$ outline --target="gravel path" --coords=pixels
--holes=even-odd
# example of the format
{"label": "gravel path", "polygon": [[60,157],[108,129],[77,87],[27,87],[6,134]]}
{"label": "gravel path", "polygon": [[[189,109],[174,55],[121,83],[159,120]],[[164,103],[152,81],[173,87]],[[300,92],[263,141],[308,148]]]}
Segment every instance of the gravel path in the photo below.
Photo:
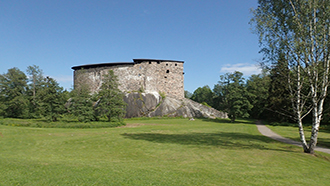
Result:
{"label": "gravel path", "polygon": [[[261,134],[270,138],[281,142],[290,144],[295,145],[301,147],[302,147],[301,143],[287,138],[285,138],[275,133],[266,126],[264,125],[259,121],[257,121],[257,127],[259,131]],[[330,154],[330,149],[321,147],[316,147],[315,150],[318,151]]]}

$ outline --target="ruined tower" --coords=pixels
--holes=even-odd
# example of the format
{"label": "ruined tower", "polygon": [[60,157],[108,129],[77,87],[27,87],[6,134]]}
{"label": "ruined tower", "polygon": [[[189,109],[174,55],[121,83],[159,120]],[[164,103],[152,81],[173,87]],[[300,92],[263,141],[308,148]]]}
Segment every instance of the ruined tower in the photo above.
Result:
{"label": "ruined tower", "polygon": [[179,99],[184,99],[184,78],[183,65],[184,61],[168,60],[146,59],[133,59],[133,62],[125,62],[105,63],[82,65],[71,67],[74,71],[74,86],[78,86],[82,82],[87,83],[90,87],[92,93],[98,92],[102,84],[102,78],[111,68],[118,77],[119,83],[120,84],[119,89],[124,92],[143,91],[147,93],[152,93],[154,92],[166,94],[167,96]]}

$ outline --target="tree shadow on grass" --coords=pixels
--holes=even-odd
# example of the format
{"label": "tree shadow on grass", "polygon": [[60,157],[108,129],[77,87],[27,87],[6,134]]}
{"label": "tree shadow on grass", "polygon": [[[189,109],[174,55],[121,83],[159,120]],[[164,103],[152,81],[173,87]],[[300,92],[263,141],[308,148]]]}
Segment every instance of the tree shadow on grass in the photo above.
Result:
{"label": "tree shadow on grass", "polygon": [[321,125],[320,130],[320,131],[328,133],[330,133],[330,125],[328,124],[326,125]]}
{"label": "tree shadow on grass", "polygon": [[263,136],[241,133],[231,133],[222,132],[218,133],[197,133],[175,134],[151,133],[130,133],[120,134],[126,138],[136,140],[144,140],[157,143],[172,143],[184,145],[188,145],[204,147],[210,146],[215,147],[226,149],[249,149],[270,150],[294,152],[288,149],[274,148],[265,147],[269,146],[264,143],[271,143],[275,141],[271,139]]}
{"label": "tree shadow on grass", "polygon": [[253,120],[249,119],[250,120],[245,119],[247,120],[241,120],[239,119],[233,122],[232,123],[230,119],[217,118],[213,119],[207,118],[202,118],[202,121],[208,122],[219,123],[223,123],[238,124],[251,124],[255,125],[255,122],[257,121]]}
{"label": "tree shadow on grass", "polygon": [[330,139],[326,138],[320,138],[319,136],[318,141],[318,145],[322,146],[323,147],[330,148]]}

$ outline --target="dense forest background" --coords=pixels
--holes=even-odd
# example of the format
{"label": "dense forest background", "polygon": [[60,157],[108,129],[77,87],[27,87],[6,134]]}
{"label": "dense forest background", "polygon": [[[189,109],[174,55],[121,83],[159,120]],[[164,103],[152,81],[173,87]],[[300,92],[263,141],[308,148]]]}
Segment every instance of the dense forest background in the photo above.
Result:
{"label": "dense forest background", "polygon": [[[294,114],[292,110],[292,99],[296,99],[291,96],[288,87],[288,79],[287,77],[290,72],[286,66],[279,63],[269,68],[264,68],[262,74],[252,75],[246,79],[243,77],[243,73],[237,71],[232,73],[228,73],[220,76],[220,80],[215,84],[212,90],[208,85],[198,88],[192,93],[188,91],[185,91],[185,97],[208,106],[227,112],[232,120],[233,121],[237,118],[247,118],[264,120],[269,122],[284,123],[295,123]],[[325,112],[324,113],[322,123],[326,125],[330,123],[329,113],[330,105],[327,98],[324,107]],[[304,120],[307,125],[311,124],[312,118],[310,113]]]}
{"label": "dense forest background", "polygon": [[[48,77],[44,77],[42,70],[37,66],[29,66],[26,71],[26,74],[18,68],[10,68],[7,73],[0,75],[0,117],[21,118],[45,118],[50,121],[56,121],[65,115],[70,115],[76,117],[80,122],[97,121],[101,116],[110,119],[121,119],[117,115],[123,116],[124,112],[122,111],[125,105],[123,102],[115,103],[119,106],[107,113],[104,112],[109,105],[105,105],[105,99],[96,110],[94,105],[100,98],[109,93],[109,89],[104,88],[99,94],[91,95],[87,85],[68,91],[59,86],[55,79]],[[287,88],[287,79],[284,73],[290,73],[283,67],[277,65],[270,69],[264,69],[262,74],[252,75],[246,80],[243,76],[244,74],[238,71],[221,75],[219,81],[212,89],[207,85],[196,89],[193,93],[185,90],[185,97],[200,103],[214,108],[221,111],[227,112],[233,122],[237,118],[249,118],[266,120],[270,122],[295,122],[292,115],[291,98]],[[116,89],[115,94],[120,97],[124,95],[117,88],[116,80],[110,78],[107,85],[111,90]],[[326,124],[330,123],[329,114],[330,104],[326,102],[324,115],[322,123]],[[305,117],[305,122],[310,123],[312,117]],[[111,76],[106,77],[114,77],[113,73]],[[113,99],[117,101],[121,99]]]}

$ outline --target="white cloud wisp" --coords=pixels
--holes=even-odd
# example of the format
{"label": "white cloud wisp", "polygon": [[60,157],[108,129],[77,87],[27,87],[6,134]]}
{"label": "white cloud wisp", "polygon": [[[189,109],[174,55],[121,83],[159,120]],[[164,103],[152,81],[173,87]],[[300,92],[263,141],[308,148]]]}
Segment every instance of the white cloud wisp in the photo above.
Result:
{"label": "white cloud wisp", "polygon": [[233,73],[234,71],[238,71],[243,73],[244,76],[250,76],[254,74],[259,74],[263,71],[261,69],[258,65],[245,63],[239,63],[237,64],[229,64],[225,65],[221,68],[220,73]]}

